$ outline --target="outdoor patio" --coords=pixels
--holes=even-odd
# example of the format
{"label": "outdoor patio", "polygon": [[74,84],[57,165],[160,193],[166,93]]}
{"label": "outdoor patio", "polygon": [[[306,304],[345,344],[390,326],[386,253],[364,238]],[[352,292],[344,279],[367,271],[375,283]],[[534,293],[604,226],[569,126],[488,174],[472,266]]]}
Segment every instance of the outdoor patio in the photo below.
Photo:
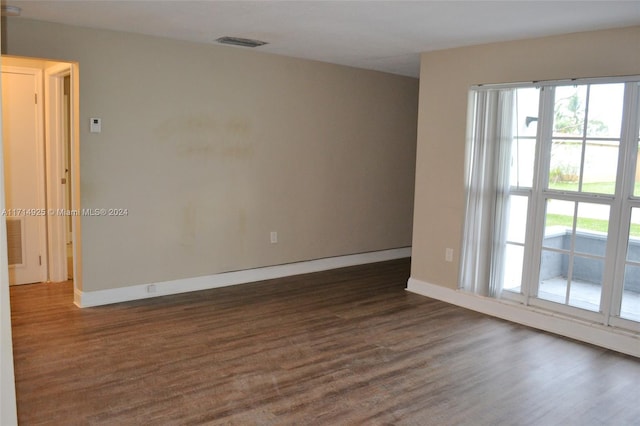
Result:
{"label": "outdoor patio", "polygon": [[[578,280],[571,281],[570,290],[569,305],[576,307],[593,311],[599,311],[600,305],[600,300],[601,286],[596,284]],[[538,294],[538,298],[560,303],[565,303],[567,283],[567,278],[558,276],[541,281]],[[640,293],[633,291],[623,291],[621,310],[621,316],[626,319],[640,321]]]}

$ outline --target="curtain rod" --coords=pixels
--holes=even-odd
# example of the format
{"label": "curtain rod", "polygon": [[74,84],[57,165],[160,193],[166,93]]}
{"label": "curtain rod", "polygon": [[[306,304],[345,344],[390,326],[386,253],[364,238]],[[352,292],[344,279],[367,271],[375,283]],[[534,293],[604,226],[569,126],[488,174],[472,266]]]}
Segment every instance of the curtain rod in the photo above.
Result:
{"label": "curtain rod", "polygon": [[492,83],[476,84],[469,87],[473,90],[481,90],[502,89],[537,86],[558,86],[575,84],[602,83],[636,82],[640,82],[640,75],[627,75],[623,76],[593,77],[549,80],[540,80],[506,83]]}

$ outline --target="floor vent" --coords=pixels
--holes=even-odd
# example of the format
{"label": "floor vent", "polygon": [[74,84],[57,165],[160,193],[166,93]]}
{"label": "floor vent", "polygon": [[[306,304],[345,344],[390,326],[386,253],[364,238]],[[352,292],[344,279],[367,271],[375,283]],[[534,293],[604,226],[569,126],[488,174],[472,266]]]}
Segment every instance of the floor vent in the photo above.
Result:
{"label": "floor vent", "polygon": [[6,219],[7,237],[8,261],[8,265],[19,265],[23,264],[23,245],[22,230],[23,228],[21,219]]}

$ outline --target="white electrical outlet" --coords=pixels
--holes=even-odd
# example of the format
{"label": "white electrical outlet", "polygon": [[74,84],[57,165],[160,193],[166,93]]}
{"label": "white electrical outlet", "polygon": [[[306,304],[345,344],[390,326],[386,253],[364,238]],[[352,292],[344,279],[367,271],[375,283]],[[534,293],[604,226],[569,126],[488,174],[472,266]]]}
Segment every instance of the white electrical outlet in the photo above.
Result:
{"label": "white electrical outlet", "polygon": [[446,248],[445,253],[445,261],[450,262],[454,261],[453,260],[453,249],[451,248]]}
{"label": "white electrical outlet", "polygon": [[151,284],[146,287],[147,293],[156,293],[157,289],[156,290],[156,285],[152,284]]}
{"label": "white electrical outlet", "polygon": [[271,231],[270,236],[270,242],[273,244],[278,243],[278,235],[276,231]]}

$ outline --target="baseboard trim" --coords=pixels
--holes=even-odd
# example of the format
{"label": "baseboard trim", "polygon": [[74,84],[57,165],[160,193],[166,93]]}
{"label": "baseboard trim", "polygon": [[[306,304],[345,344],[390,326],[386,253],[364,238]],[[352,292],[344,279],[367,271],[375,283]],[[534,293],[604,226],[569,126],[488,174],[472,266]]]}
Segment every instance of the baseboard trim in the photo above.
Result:
{"label": "baseboard trim", "polygon": [[91,307],[181,293],[204,290],[265,280],[328,270],[351,266],[404,258],[411,256],[411,247],[400,248],[299,262],[223,273],[205,276],[150,283],[97,291],[83,291],[76,289],[74,293],[74,304],[81,308]]}
{"label": "baseboard trim", "polygon": [[627,354],[636,357],[640,357],[640,335],[623,330],[552,313],[541,309],[526,306],[503,300],[479,296],[462,291],[447,288],[412,278],[409,278],[407,287],[408,291],[489,315],[556,334]]}

